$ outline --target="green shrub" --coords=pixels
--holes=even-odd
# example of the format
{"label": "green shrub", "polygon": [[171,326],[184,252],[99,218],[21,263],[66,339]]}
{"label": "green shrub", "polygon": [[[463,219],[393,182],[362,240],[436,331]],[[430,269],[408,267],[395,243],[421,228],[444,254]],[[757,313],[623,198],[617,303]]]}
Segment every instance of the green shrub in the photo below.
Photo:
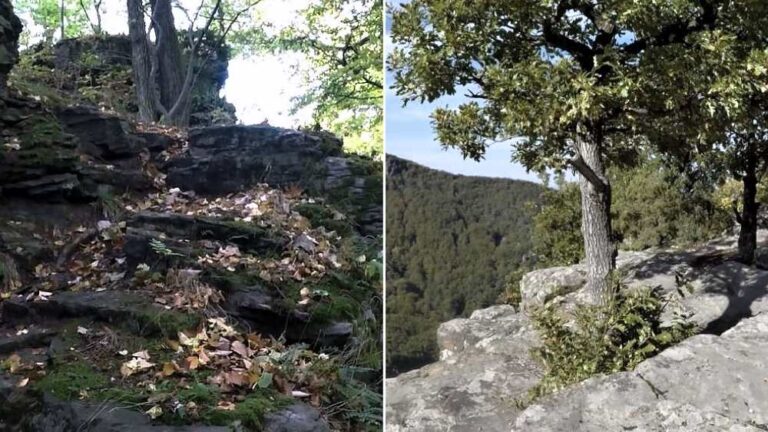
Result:
{"label": "green shrub", "polygon": [[508,274],[505,283],[505,288],[504,290],[497,300],[497,303],[502,304],[508,304],[514,306],[517,310],[522,300],[522,294],[520,288],[520,283],[523,276],[527,273],[531,271],[531,269],[527,267],[521,267]]}
{"label": "green shrub", "polygon": [[644,360],[694,334],[693,324],[683,322],[663,327],[660,318],[666,303],[659,290],[640,289],[622,292],[613,303],[603,307],[580,305],[573,313],[573,323],[559,310],[551,304],[534,311],[532,317],[541,338],[542,345],[532,350],[532,355],[541,362],[545,370],[544,376],[538,385],[529,391],[529,398],[533,399],[553,392],[596,375],[631,370]]}

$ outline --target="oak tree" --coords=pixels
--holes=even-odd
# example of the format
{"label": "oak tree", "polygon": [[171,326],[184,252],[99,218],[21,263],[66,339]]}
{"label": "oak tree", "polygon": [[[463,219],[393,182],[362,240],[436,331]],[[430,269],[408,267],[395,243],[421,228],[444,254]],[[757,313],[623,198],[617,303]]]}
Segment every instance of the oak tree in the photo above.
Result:
{"label": "oak tree", "polygon": [[[611,185],[605,170],[611,163],[631,163],[647,140],[638,135],[638,94],[643,78],[639,66],[653,50],[683,44],[692,35],[713,30],[728,0],[620,0],[604,1],[582,0],[532,0],[500,1],[415,0],[395,8],[392,23],[393,51],[387,62],[394,75],[394,88],[404,102],[434,100],[463,90],[469,100],[454,109],[436,109],[431,116],[437,137],[444,146],[458,148],[465,157],[480,160],[491,142],[512,140],[512,158],[532,170],[573,168],[579,174],[582,211],[582,229],[588,274],[588,290],[597,304],[612,299],[608,278],[615,267],[616,251],[611,232]],[[671,65],[658,64],[660,72]]]}

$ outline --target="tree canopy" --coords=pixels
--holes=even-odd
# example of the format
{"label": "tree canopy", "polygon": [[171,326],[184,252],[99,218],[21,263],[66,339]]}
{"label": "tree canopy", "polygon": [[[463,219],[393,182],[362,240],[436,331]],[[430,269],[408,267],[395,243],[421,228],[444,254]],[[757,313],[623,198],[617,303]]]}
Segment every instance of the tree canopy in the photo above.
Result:
{"label": "tree canopy", "polygon": [[[634,164],[641,153],[651,147],[661,152],[688,153],[691,148],[716,141],[715,136],[723,137],[723,125],[696,109],[718,85],[701,77],[714,74],[718,78],[744,67],[744,63],[726,62],[720,68],[714,67],[721,53],[713,42],[728,38],[752,41],[760,40],[764,26],[757,17],[766,7],[755,1],[735,2],[724,0],[620,0],[601,2],[585,0],[527,0],[516,2],[459,2],[451,0],[414,0],[393,10],[392,36],[396,47],[388,60],[395,77],[394,89],[405,103],[430,101],[462,91],[468,100],[455,109],[439,108],[431,115],[437,137],[444,146],[459,149],[466,158],[481,159],[491,142],[522,138],[514,143],[513,159],[532,170],[573,168],[581,177],[582,227],[591,292],[598,302],[609,298],[607,278],[615,266],[615,250],[611,219],[611,184],[606,171],[607,166]],[[716,112],[737,104],[736,98],[728,98],[709,108]],[[738,74],[749,88],[760,81],[752,67],[749,76]],[[671,122],[657,121],[666,115],[680,121]],[[690,132],[698,126],[706,131],[698,136]],[[730,144],[721,138],[720,147]],[[732,85],[726,88],[737,89],[744,86]]]}
{"label": "tree canopy", "polygon": [[383,2],[376,0],[311,0],[299,13],[299,17],[289,25],[277,28],[268,24],[263,28],[252,27],[237,29],[233,32],[233,42],[238,52],[251,52],[256,51],[277,53],[296,52],[305,56],[306,60],[296,71],[310,88],[304,95],[294,100],[294,112],[307,107],[313,109],[313,119],[316,124],[344,137],[346,147],[358,153],[380,155],[383,151],[383,72],[382,68],[383,48]]}

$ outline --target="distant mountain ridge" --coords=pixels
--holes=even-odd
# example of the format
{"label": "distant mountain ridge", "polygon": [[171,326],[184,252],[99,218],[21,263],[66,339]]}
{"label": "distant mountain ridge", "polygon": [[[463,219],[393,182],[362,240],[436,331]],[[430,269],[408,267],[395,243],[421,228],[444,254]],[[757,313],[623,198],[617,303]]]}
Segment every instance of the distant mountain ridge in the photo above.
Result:
{"label": "distant mountain ridge", "polygon": [[462,176],[432,169],[392,155],[387,155],[386,207],[387,289],[387,331],[388,371],[390,376],[421,366],[437,359],[435,331],[439,324],[449,319],[468,315],[471,311],[492,305],[503,291],[507,276],[517,269],[531,248],[532,212],[528,210],[528,203],[537,203],[546,187],[531,182],[510,179]]}

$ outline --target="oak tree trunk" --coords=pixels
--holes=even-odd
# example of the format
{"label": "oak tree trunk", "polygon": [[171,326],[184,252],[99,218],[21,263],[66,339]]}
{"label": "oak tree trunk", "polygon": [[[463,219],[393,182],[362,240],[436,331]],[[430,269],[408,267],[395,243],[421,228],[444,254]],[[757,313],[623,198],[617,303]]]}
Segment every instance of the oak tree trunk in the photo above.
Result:
{"label": "oak tree trunk", "polygon": [[579,170],[582,212],[582,232],[586,257],[587,271],[587,290],[591,297],[594,304],[605,305],[611,301],[614,295],[609,278],[615,267],[615,261],[616,251],[612,241],[610,208],[611,204],[611,186],[605,172],[598,145],[591,142],[582,141],[578,143],[579,155],[585,170]]}
{"label": "oak tree trunk", "polygon": [[742,179],[743,185],[742,211],[739,219],[740,225],[740,232],[738,242],[739,261],[749,265],[753,264],[755,259],[755,252],[757,244],[757,232],[759,204],[756,199],[757,195],[757,176],[758,158],[754,142],[747,145],[745,164],[745,174]]}
{"label": "oak tree trunk", "polygon": [[160,98],[163,105],[169,110],[173,107],[181,94],[184,80],[184,68],[182,63],[181,50],[175,25],[170,0],[153,0],[151,3],[154,20],[158,59],[159,63],[158,83],[160,90]]}
{"label": "oak tree trunk", "polygon": [[154,84],[150,76],[150,65],[149,50],[147,44],[147,37],[142,4],[142,0],[127,0],[127,8],[129,20],[129,33],[131,42],[132,56],[132,66],[134,77],[134,84],[139,112],[139,119],[144,122],[152,122],[156,120],[155,112],[152,93]]}

